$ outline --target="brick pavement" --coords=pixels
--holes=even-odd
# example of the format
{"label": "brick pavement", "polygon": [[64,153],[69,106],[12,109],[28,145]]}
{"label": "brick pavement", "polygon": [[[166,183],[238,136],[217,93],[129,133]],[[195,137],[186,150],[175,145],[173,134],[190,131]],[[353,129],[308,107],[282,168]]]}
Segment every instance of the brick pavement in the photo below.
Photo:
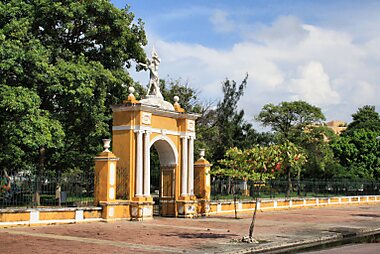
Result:
{"label": "brick pavement", "polygon": [[21,227],[0,229],[0,248],[2,252],[7,253],[108,253],[212,253],[255,251],[312,242],[317,242],[323,239],[336,239],[338,235],[353,232],[363,232],[371,230],[380,230],[380,205],[360,205],[362,206],[334,207],[276,211],[258,213],[255,235],[263,243],[257,244],[248,244],[235,242],[248,233],[251,214],[238,214],[242,218],[235,220],[232,215],[192,219],[185,219],[156,217],[152,220],[140,222],[126,221],[119,221],[111,223],[98,222],[82,224],[56,225],[37,227]]}

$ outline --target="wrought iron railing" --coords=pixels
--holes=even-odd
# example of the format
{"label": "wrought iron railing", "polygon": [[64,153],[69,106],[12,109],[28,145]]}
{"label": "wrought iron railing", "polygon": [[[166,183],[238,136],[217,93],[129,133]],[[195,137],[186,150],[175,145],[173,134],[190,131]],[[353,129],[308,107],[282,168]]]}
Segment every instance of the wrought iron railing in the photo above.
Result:
{"label": "wrought iron railing", "polygon": [[361,179],[351,180],[353,179],[300,179],[302,180],[292,179],[290,187],[287,179],[279,179],[269,180],[265,182],[259,182],[236,180],[223,177],[212,177],[211,190],[211,198],[215,200],[224,199],[232,199],[236,196],[241,199],[248,199],[258,195],[260,198],[313,197],[344,196],[363,195],[380,195],[380,181]]}
{"label": "wrought iron railing", "polygon": [[129,176],[127,168],[124,168],[118,167],[116,171],[116,199],[124,200],[128,199],[129,193],[128,187],[129,185]]}
{"label": "wrought iron railing", "polygon": [[59,176],[54,174],[41,174],[37,175],[27,174],[15,174],[17,175],[1,176],[0,183],[0,208],[39,207],[66,206],[70,207],[81,206],[92,206],[94,201],[94,178],[93,174],[87,174],[63,175]]}

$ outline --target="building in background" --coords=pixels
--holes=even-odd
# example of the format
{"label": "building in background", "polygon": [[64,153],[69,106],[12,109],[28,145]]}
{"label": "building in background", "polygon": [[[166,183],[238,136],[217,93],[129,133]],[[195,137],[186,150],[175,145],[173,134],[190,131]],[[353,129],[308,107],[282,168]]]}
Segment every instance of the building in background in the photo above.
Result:
{"label": "building in background", "polygon": [[327,126],[333,130],[337,135],[340,135],[343,131],[347,129],[347,123],[343,121],[337,120],[332,120],[334,121],[327,122],[326,125]]}

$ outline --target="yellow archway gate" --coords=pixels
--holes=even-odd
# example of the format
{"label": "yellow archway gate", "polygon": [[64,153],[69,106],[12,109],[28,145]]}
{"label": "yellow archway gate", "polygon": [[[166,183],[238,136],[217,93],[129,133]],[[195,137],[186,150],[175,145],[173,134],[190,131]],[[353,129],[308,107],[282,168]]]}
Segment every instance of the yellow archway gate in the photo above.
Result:
{"label": "yellow archway gate", "polygon": [[112,141],[112,153],[106,148],[95,160],[95,204],[103,206],[103,218],[133,218],[140,219],[153,216],[153,199],[151,195],[150,170],[150,149],[153,145],[158,153],[160,165],[160,185],[159,198],[161,215],[166,216],[192,217],[197,214],[206,214],[208,210],[207,206],[210,192],[209,177],[205,177],[211,165],[203,158],[194,164],[195,121],[200,115],[185,112],[178,103],[179,99],[176,95],[174,104],[165,101],[159,89],[157,67],[160,62],[157,53],[153,51],[151,60],[147,59],[148,64],[141,64],[150,70],[150,79],[148,93],[143,100],[137,101],[134,95],[134,88],[130,86],[128,99],[121,104],[112,106],[113,114]]}
{"label": "yellow archway gate", "polygon": [[174,106],[155,95],[151,95],[146,99],[136,102],[132,92],[125,104],[112,106],[113,114],[113,140],[112,151],[119,158],[118,169],[123,170],[122,179],[129,179],[126,188],[120,188],[119,191],[124,191],[125,195],[134,207],[133,213],[140,211],[144,214],[132,214],[133,217],[151,217],[153,201],[150,191],[150,149],[153,144],[156,148],[159,155],[161,171],[161,186],[160,197],[162,202],[161,207],[161,214],[167,216],[191,216],[196,212],[194,190],[194,154],[195,120],[199,115],[183,112],[177,101]]}

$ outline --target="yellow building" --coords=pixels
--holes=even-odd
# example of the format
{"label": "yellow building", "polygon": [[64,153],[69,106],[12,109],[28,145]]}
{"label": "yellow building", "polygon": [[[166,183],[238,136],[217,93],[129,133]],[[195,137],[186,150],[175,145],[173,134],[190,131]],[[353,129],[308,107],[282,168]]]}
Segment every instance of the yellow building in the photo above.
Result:
{"label": "yellow building", "polygon": [[336,120],[332,120],[334,121],[327,122],[326,125],[327,126],[332,129],[335,133],[335,134],[340,135],[341,133],[342,132],[347,129],[347,125],[344,121]]}

